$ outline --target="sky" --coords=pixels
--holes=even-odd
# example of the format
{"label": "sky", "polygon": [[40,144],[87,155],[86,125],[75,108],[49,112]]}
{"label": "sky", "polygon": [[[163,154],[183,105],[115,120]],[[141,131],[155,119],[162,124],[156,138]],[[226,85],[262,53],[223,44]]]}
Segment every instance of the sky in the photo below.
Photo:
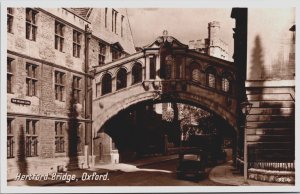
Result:
{"label": "sky", "polygon": [[163,30],[167,30],[169,35],[174,37],[184,44],[188,44],[189,40],[203,39],[208,37],[208,23],[212,21],[220,21],[220,31],[221,39],[229,45],[229,53],[232,57],[233,49],[233,29],[235,26],[235,20],[230,17],[231,12],[231,8],[224,8],[220,9],[216,8],[149,8],[130,8],[127,9],[129,20],[131,27],[135,46],[144,46],[154,42],[157,37],[162,35]]}

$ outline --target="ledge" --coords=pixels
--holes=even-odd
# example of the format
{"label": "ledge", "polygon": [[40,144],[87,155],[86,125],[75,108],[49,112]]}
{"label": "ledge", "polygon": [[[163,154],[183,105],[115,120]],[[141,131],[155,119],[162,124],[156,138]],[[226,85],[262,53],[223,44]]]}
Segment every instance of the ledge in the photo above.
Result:
{"label": "ledge", "polygon": [[295,87],[295,80],[272,80],[268,81],[262,80],[248,80],[245,82],[245,86],[248,87]]}

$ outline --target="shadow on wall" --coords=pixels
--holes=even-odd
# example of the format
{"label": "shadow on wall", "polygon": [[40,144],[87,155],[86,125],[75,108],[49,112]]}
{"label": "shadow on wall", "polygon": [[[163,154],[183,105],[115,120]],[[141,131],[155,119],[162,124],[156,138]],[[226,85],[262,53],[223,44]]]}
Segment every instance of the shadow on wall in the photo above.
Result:
{"label": "shadow on wall", "polygon": [[255,40],[255,45],[253,49],[252,50],[251,61],[250,76],[250,80],[261,80],[267,77],[267,73],[264,66],[264,54],[263,49],[261,44],[261,40],[259,35],[256,35]]}
{"label": "shadow on wall", "polygon": [[77,104],[77,96],[75,96],[75,93],[73,88],[72,87],[71,97],[70,95],[69,111],[68,118],[69,116],[68,126],[68,130],[67,128],[68,134],[68,152],[69,162],[67,166],[67,168],[68,170],[77,169],[79,168],[78,163],[78,147],[77,149],[78,143],[78,132],[79,122],[77,118],[79,114],[78,115]]}
{"label": "shadow on wall", "polygon": [[[262,122],[248,122],[252,127],[256,127],[256,135],[250,135],[250,137],[253,141],[249,148],[249,168],[262,168],[266,170],[277,170],[294,171],[295,169],[294,163],[295,159],[295,110],[293,106],[287,107],[281,102],[274,103],[270,102],[265,102],[262,107],[267,107],[271,110],[273,115],[276,115],[273,119],[271,115],[269,115],[271,120]],[[283,112],[282,108],[287,109],[285,108],[290,108],[290,113]]]}
{"label": "shadow on wall", "polygon": [[[25,135],[24,126],[22,125],[21,124],[20,128],[18,141],[19,149],[17,157],[18,160],[17,163],[20,175],[28,175],[28,164],[26,156]],[[31,182],[29,181],[24,181],[26,185],[31,185]]]}

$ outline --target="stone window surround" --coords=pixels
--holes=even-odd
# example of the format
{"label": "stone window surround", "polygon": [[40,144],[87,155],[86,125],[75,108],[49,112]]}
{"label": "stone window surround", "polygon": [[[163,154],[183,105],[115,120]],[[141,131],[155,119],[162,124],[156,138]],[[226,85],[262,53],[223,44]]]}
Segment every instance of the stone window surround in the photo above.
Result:
{"label": "stone window surround", "polygon": [[149,58],[149,63],[150,67],[148,68],[150,68],[149,77],[151,79],[156,79],[156,59],[157,59],[156,55],[150,55]]}
{"label": "stone window surround", "polygon": [[76,103],[82,104],[82,91],[81,93],[82,89],[82,77],[77,75],[73,75],[72,83],[73,89],[73,94],[77,96]]}
{"label": "stone window surround", "polygon": [[[39,149],[38,151],[39,145],[38,137],[39,129],[39,120],[35,119],[26,119],[25,136],[25,153],[26,157],[38,157],[39,155]],[[30,144],[30,148],[28,147]],[[32,152],[33,150],[33,154]]]}
{"label": "stone window surround", "polygon": [[14,142],[15,144],[14,137],[14,126],[13,122],[14,118],[10,117],[8,117],[7,120],[7,158],[13,158],[15,157],[15,153]]}
{"label": "stone window surround", "polygon": [[9,33],[13,33],[13,23],[14,17],[13,12],[14,14],[14,9],[12,8],[7,8],[7,32]]}
{"label": "stone window surround", "polygon": [[112,75],[110,73],[106,73],[102,76],[101,81],[101,93],[102,97],[104,95],[112,92]]}
{"label": "stone window surround", "polygon": [[[55,153],[64,153],[65,151],[65,142],[66,124],[65,122],[55,121]],[[61,131],[58,131],[59,130]]]}
{"label": "stone window surround", "polygon": [[26,77],[25,81],[26,87],[26,96],[30,96],[30,97],[34,96],[38,96],[39,91],[38,87],[39,71],[39,66],[37,63],[27,60],[26,59],[25,65]]}
{"label": "stone window surround", "polygon": [[126,68],[122,67],[119,69],[118,70],[116,77],[116,90],[119,90],[127,87],[127,72]]}
{"label": "stone window surround", "polygon": [[105,43],[101,42],[99,42],[99,49],[98,64],[99,66],[105,64],[106,55],[107,49],[107,45]]}
{"label": "stone window surround", "polygon": [[13,79],[14,77],[13,73],[14,75],[14,70],[15,66],[14,63],[15,59],[11,57],[8,56],[7,59],[7,93],[13,93],[13,87],[14,83]]}
{"label": "stone window surround", "polygon": [[107,24],[107,14],[108,8],[105,8],[105,27],[106,29],[108,25]]}
{"label": "stone window surround", "polygon": [[[64,102],[66,102],[66,72],[60,69],[56,69],[56,68],[52,71],[54,71],[53,84],[54,82],[54,97],[55,101]],[[57,80],[57,75],[59,76],[60,80]],[[56,95],[60,95],[60,97],[58,96]]]}
{"label": "stone window surround", "polygon": [[25,25],[26,29],[25,33],[26,35],[26,39],[33,41],[36,41],[37,35],[37,17],[38,11],[34,9],[30,8],[26,8],[25,11],[25,17],[26,15],[25,21]]}
{"label": "stone window surround", "polygon": [[230,80],[226,77],[222,77],[222,90],[223,92],[230,93],[231,89],[231,84]]}
{"label": "stone window surround", "polygon": [[81,46],[82,33],[74,29],[73,30],[73,57],[80,58]]}
{"label": "stone window surround", "polygon": [[116,35],[117,33],[117,20],[118,12],[114,9],[112,9],[112,33],[113,31]]}
{"label": "stone window surround", "polygon": [[132,85],[134,85],[138,83],[141,83],[143,80],[143,68],[142,64],[137,62],[138,63],[134,63],[134,65],[132,67],[131,71],[132,81]]}
{"label": "stone window surround", "polygon": [[55,21],[55,45],[54,45],[56,50],[59,50],[60,52],[64,52],[64,39],[65,25],[62,23],[56,20]]}

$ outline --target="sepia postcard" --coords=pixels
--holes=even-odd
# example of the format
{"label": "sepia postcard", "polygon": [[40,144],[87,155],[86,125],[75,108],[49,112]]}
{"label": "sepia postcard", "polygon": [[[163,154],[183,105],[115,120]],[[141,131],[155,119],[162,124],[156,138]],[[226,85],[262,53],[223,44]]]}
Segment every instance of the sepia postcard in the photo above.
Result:
{"label": "sepia postcard", "polygon": [[78,193],[172,192],[299,192],[299,178],[296,173],[299,167],[297,142],[295,94],[296,80],[296,20],[297,6],[294,1],[260,1],[252,4],[248,1],[239,2],[203,1],[100,1],[13,1],[3,0],[1,7],[1,192],[31,193],[42,192]]}

